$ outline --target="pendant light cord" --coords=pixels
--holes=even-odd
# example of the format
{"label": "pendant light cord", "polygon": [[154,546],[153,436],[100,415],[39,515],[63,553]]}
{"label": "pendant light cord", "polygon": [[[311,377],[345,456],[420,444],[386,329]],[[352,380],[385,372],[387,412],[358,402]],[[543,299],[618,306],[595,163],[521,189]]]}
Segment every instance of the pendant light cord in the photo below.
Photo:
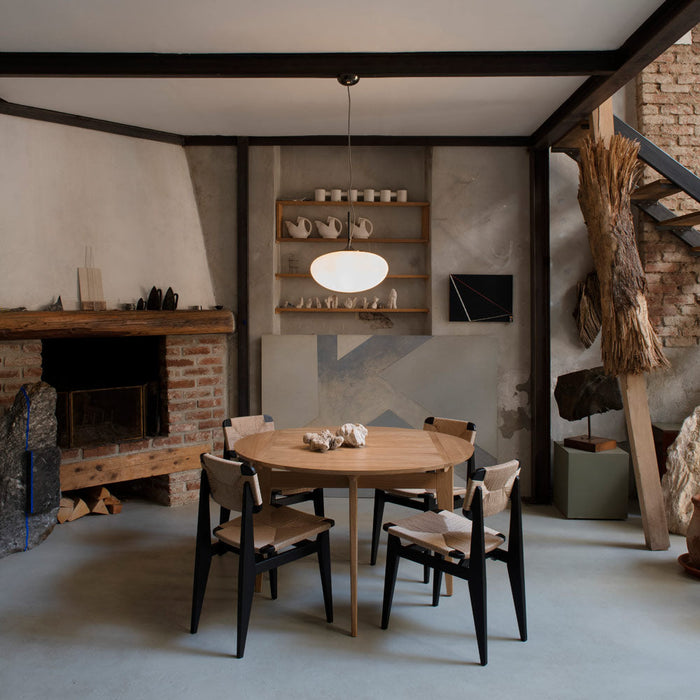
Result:
{"label": "pendant light cord", "polygon": [[351,196],[353,177],[352,161],[351,142],[351,100],[350,85],[346,86],[348,100],[347,123],[348,164],[348,170],[349,182],[347,195],[349,204],[348,219],[348,240],[347,249],[351,251],[352,227],[355,221],[355,214],[354,205]]}

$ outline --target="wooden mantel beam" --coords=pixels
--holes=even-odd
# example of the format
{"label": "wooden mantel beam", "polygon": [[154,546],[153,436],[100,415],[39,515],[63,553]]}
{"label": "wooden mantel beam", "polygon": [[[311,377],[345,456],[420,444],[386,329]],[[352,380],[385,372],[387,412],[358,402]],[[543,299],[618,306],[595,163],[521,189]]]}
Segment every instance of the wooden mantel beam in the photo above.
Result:
{"label": "wooden mantel beam", "polygon": [[232,311],[222,310],[205,311],[44,311],[0,312],[0,340],[58,338],[187,335],[230,333],[234,332],[234,321]]}

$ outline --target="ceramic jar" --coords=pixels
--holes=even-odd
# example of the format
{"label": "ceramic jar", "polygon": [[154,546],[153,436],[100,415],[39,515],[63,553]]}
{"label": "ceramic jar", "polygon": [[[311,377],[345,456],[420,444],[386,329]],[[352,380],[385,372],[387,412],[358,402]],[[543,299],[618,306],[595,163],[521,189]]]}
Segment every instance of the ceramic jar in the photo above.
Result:
{"label": "ceramic jar", "polygon": [[700,493],[693,496],[692,501],[694,509],[688,528],[686,536],[690,563],[695,568],[700,569]]}

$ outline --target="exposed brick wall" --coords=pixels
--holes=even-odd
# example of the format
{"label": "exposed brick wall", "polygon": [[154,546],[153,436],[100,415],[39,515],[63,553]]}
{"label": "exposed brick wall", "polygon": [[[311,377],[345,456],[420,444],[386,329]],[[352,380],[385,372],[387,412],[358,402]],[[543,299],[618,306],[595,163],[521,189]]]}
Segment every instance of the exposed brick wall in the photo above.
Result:
{"label": "exposed brick wall", "polygon": [[[693,32],[693,43],[689,45],[674,45],[644,70],[637,80],[637,108],[638,130],[644,135],[694,173],[700,176],[700,25]],[[648,282],[648,300],[650,317],[665,346],[672,347],[694,346],[700,344],[700,257],[693,256],[689,247],[672,234],[658,230],[647,217],[643,215],[643,224],[640,228],[640,251]],[[662,199],[662,203],[678,215],[700,210],[700,204],[682,194]],[[647,167],[643,182],[648,182],[660,176]]]}
{"label": "exposed brick wall", "polygon": [[[225,404],[225,380],[226,340],[224,336],[214,335],[195,336],[166,336],[163,348],[164,361],[161,365],[161,378],[163,394],[166,398],[163,419],[167,437],[154,438],[154,446],[180,446],[194,444],[211,444],[216,454],[223,452],[222,420],[226,417]],[[199,469],[151,478],[145,489],[149,496],[167,505],[180,505],[198,498],[199,480]]]}
{"label": "exposed brick wall", "polygon": [[42,361],[41,354],[42,346],[41,341],[34,340],[30,341],[0,341],[0,418],[7,412],[12,405],[21,386],[26,383],[33,383],[40,380],[42,371]]}

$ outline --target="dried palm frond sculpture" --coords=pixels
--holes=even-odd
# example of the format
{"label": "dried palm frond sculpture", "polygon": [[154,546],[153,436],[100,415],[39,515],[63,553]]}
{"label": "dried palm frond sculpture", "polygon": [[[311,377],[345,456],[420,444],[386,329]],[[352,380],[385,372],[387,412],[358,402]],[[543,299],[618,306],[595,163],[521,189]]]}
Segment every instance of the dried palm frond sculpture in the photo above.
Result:
{"label": "dried palm frond sculpture", "polygon": [[602,359],[606,373],[613,376],[644,373],[669,364],[662,351],[660,342],[649,320],[645,296],[646,280],[637,249],[630,205],[630,196],[640,176],[641,167],[637,158],[639,144],[618,135],[613,135],[607,148],[602,141],[585,140],[580,150],[579,173],[579,202],[589,233],[589,241],[600,286],[602,331]]}
{"label": "dried palm frond sculpture", "polygon": [[587,275],[585,279],[577,284],[577,303],[573,315],[575,320],[579,338],[586,349],[593,344],[601,328],[601,310],[600,287],[597,275],[594,271]]}

